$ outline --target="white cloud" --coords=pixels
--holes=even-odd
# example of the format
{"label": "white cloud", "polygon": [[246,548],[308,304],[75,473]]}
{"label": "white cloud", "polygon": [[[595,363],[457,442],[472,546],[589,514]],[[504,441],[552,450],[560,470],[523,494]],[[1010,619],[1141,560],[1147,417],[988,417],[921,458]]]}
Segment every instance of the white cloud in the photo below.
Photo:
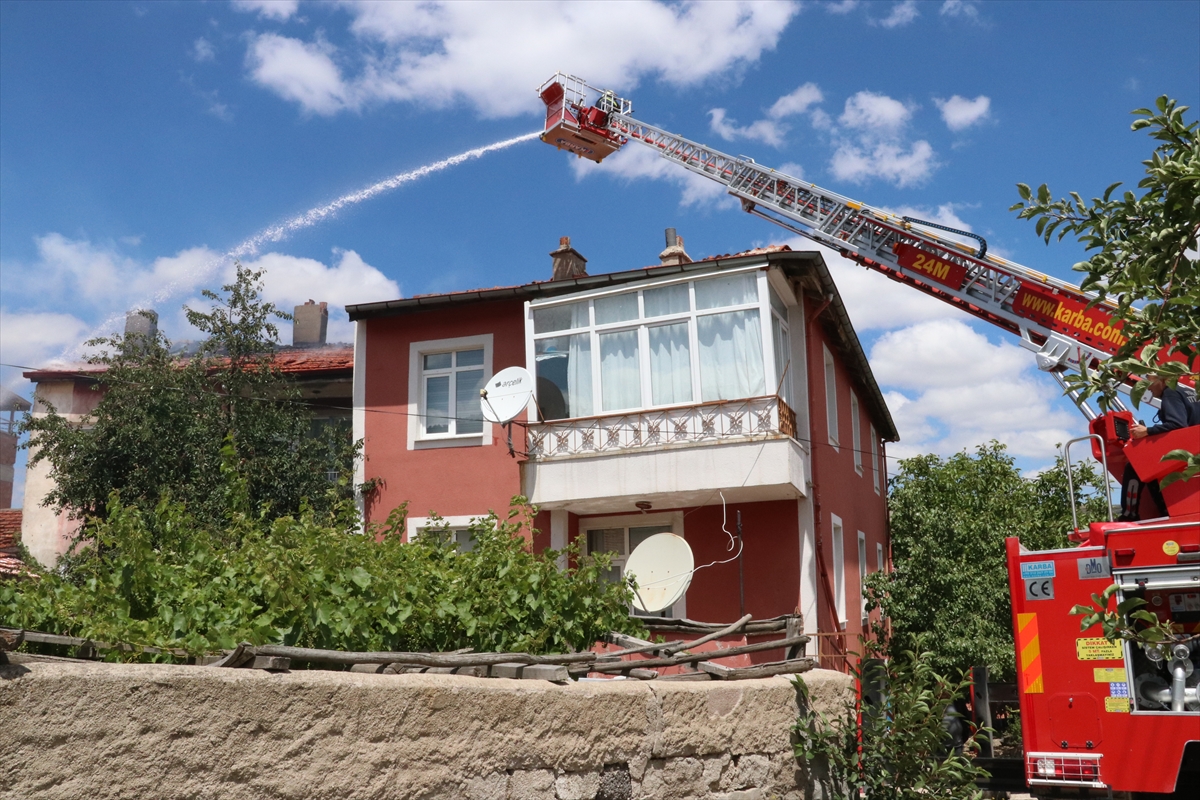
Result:
{"label": "white cloud", "polygon": [[774,48],[782,31],[800,8],[796,3],[746,2],[670,4],[645,0],[617,3],[475,3],[463,2],[387,3],[352,0],[341,5],[351,16],[350,29],[363,45],[338,53],[319,40],[311,43],[267,33],[252,41],[249,62],[252,79],[310,112],[327,115],[373,103],[403,101],[439,107],[464,101],[486,117],[506,117],[537,111],[540,105],[532,89],[562,68],[594,83],[628,93],[644,78],[655,77],[674,85],[689,85],[757,61],[763,52]]}
{"label": "white cloud", "polygon": [[938,320],[920,323],[883,334],[871,349],[870,358],[873,372],[885,388],[887,401],[901,434],[901,443],[888,447],[891,454],[902,457],[928,452],[948,454],[994,439],[1005,442],[1014,455],[1047,460],[1057,444],[1066,441],[1079,426],[1077,417],[1059,403],[1060,393],[1053,380],[1038,373],[1029,354],[1012,343],[995,344],[963,322],[956,320]]}
{"label": "white cloud", "polygon": [[351,104],[348,87],[343,83],[339,69],[331,57],[332,47],[322,42],[308,43],[275,34],[264,34],[255,38],[247,55],[247,63],[253,79],[261,85],[274,91],[285,99],[299,103],[306,111],[327,115],[335,113]]}
{"label": "white cloud", "polygon": [[940,9],[939,13],[944,16],[965,18],[971,20],[977,20],[979,16],[978,8],[976,3],[969,0],[945,0]]}
{"label": "white cloud", "polygon": [[285,21],[295,14],[299,6],[299,0],[233,0],[234,9],[258,14],[260,18],[281,21]]}
{"label": "white cloud", "polygon": [[912,108],[905,104],[886,95],[865,91],[860,91],[846,100],[843,113],[838,120],[847,127],[862,129],[879,130],[887,132],[897,131],[908,123],[912,115]]}
{"label": "white cloud", "polygon": [[738,127],[735,120],[726,121],[726,111],[722,108],[715,108],[709,111],[711,130],[727,141],[742,139],[758,141],[777,147],[783,145],[783,134],[788,128],[774,120],[766,119],[759,120],[747,126]]}
{"label": "white cloud", "polygon": [[783,136],[791,128],[784,120],[789,117],[805,113],[810,107],[823,101],[823,94],[816,84],[810,82],[802,85],[792,92],[779,98],[766,113],[766,117],[743,127],[737,126],[736,121],[731,119],[727,121],[725,108],[717,108],[710,110],[710,126],[714,133],[727,141],[741,139],[761,141],[766,144],[778,147],[783,144]]}
{"label": "white cloud", "polygon": [[[148,262],[130,258],[113,247],[51,234],[37,239],[38,259],[30,264],[4,263],[2,273],[5,278],[4,362],[37,365],[51,357],[79,358],[83,339],[121,330],[127,309],[153,307],[160,313],[160,328],[171,338],[186,339],[195,337],[182,312],[183,298],[194,307],[206,307],[207,302],[199,299],[199,290],[231,282],[235,266],[216,252],[202,246]],[[308,299],[330,302],[330,338],[351,341],[349,323],[342,307],[349,303],[399,298],[400,286],[351,250],[335,250],[331,264],[272,252],[242,263],[253,269],[264,269],[264,297],[286,311]],[[61,307],[70,303],[72,315],[43,312],[45,305]]]}
{"label": "white cloud", "polygon": [[732,208],[737,208],[737,201],[730,197],[722,184],[684,169],[678,165],[663,158],[648,148],[640,146],[624,147],[600,164],[584,159],[576,159],[571,162],[576,179],[581,180],[593,175],[604,175],[626,181],[645,179],[666,181],[675,185],[682,191],[680,205],[687,207],[710,204]]}
{"label": "white cloud", "polygon": [[860,4],[859,0],[840,0],[837,2],[829,2],[823,3],[823,8],[829,13],[841,15],[846,14],[856,9]]}
{"label": "white cloud", "polygon": [[863,90],[846,99],[843,112],[838,121],[842,127],[838,129],[829,118],[814,119],[814,125],[819,125],[833,134],[836,144],[829,168],[836,178],[855,183],[864,183],[873,178],[880,178],[901,187],[917,185],[927,179],[937,165],[934,148],[926,141],[905,142],[904,134],[915,108],[889,96]]}
{"label": "white cloud", "polygon": [[[244,262],[246,267],[265,270],[263,296],[286,312],[310,299],[329,303],[328,342],[353,342],[353,327],[343,307],[348,304],[396,299],[401,296],[401,286],[367,263],[354,250],[334,250],[333,254],[337,261],[328,265],[316,260],[277,253],[268,253],[253,261]],[[236,274],[231,264],[224,273],[223,282],[230,282]],[[281,339],[287,344],[291,339],[290,330],[281,331]]]}
{"label": "white cloud", "polygon": [[838,147],[830,163],[830,167],[835,177],[854,183],[863,183],[872,178],[881,178],[902,188],[919,184],[928,177],[936,165],[933,149],[928,142],[921,140],[906,148],[891,142],[879,142],[867,147],[847,143]]}
{"label": "white cloud", "polygon": [[990,112],[990,98],[981,95],[972,100],[954,94],[949,100],[934,99],[934,103],[940,108],[942,118],[950,130],[957,132],[979,123],[986,119]]}
{"label": "white cloud", "polygon": [[897,3],[893,7],[890,14],[885,18],[873,23],[889,29],[908,25],[920,15],[915,0],[904,0],[904,2]]}
{"label": "white cloud", "polygon": [[824,97],[819,87],[815,83],[809,82],[800,86],[792,92],[779,98],[768,111],[768,118],[779,119],[804,113],[812,106],[823,101]]}
{"label": "white cloud", "polygon": [[58,312],[23,312],[0,308],[0,361],[20,367],[37,367],[86,336],[91,326],[74,315]]}
{"label": "white cloud", "polygon": [[781,164],[775,168],[777,171],[798,179],[804,179],[804,171],[803,166],[797,163],[788,161]]}
{"label": "white cloud", "polygon": [[215,60],[215,51],[212,44],[203,37],[196,39],[193,45],[191,53],[193,59],[198,63]]}

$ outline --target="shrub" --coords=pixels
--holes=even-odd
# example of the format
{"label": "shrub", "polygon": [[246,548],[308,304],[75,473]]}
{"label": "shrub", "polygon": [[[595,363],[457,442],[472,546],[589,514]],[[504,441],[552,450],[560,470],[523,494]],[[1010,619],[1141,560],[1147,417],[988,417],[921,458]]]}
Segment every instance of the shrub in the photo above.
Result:
{"label": "shrub", "polygon": [[[934,673],[928,652],[906,651],[885,662],[873,661],[885,687],[880,704],[872,704],[853,700],[845,702],[840,715],[829,718],[812,710],[802,678],[794,681],[801,698],[801,713],[794,728],[796,756],[808,763],[810,778],[825,784],[826,796],[875,800],[965,800],[983,797],[974,781],[989,774],[973,765],[967,755],[953,751],[943,722],[956,699],[964,695],[970,681],[954,681]],[[969,738],[964,749],[969,753],[978,749],[974,736]],[[855,668],[856,681],[864,676]]]}
{"label": "shrub", "polygon": [[474,549],[461,553],[436,534],[403,543],[405,513],[402,507],[366,535],[353,532],[354,506],[344,501],[331,513],[318,513],[306,506],[298,515],[273,518],[236,513],[229,528],[216,531],[187,513],[182,505],[164,499],[151,513],[124,504],[113,494],[104,519],[93,519],[85,530],[82,546],[63,562],[63,569],[35,580],[0,585],[0,619],[6,625],[108,641],[184,649],[194,654],[230,648],[242,641],[344,650],[441,651],[470,647],[480,651],[550,652],[588,648],[610,629],[638,633],[641,625],[629,617],[630,589],[604,580],[605,561],[568,550],[569,569],[557,568],[558,552],[531,553],[519,534],[526,523],[517,504],[504,521],[492,515],[473,524]]}

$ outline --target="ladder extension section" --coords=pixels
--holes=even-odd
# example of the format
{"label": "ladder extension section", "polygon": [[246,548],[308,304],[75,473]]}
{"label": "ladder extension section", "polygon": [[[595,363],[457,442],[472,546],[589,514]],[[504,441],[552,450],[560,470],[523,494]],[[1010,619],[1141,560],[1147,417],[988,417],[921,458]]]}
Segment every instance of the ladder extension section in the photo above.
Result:
{"label": "ladder extension section", "polygon": [[1045,369],[1078,368],[1081,358],[1090,366],[1114,353],[1124,339],[1105,307],[1085,308],[1093,298],[1069,284],[992,255],[977,258],[973,249],[934,234],[900,218],[740,157],[731,156],[621,114],[610,114],[609,127],[614,133],[654,148],[661,157],[725,185],[731,195],[738,197],[746,211],[835,250],[842,255],[1020,336],[1025,347],[1043,355],[1038,364]]}

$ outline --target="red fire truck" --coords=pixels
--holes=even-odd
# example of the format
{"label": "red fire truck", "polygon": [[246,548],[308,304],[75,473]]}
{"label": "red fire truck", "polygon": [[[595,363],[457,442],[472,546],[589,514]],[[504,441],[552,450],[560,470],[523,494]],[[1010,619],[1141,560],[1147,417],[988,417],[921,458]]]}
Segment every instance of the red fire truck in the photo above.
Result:
{"label": "red fire truck", "polygon": [[[1200,798],[1200,772],[1181,779],[1181,770],[1200,769],[1200,640],[1187,637],[1200,631],[1200,476],[1163,487],[1161,516],[1132,523],[1106,521],[1072,532],[1077,548],[1036,552],[1025,550],[1014,537],[1007,540],[1026,779],[1031,787],[1073,787],[1087,791],[1163,793],[1193,789]],[[1109,358],[1125,340],[1108,307],[1073,285],[988,253],[986,241],[976,234],[882,211],[738,156],[732,156],[634,119],[630,101],[559,72],[538,90],[547,110],[542,141],[597,163],[631,141],[651,147],[663,158],[724,185],[746,211],[831,248],[847,258],[1016,334],[1040,367],[1064,385],[1062,373]],[[1068,391],[1089,420],[1089,435],[1069,443],[1091,442],[1093,454],[1118,481],[1130,463],[1144,485],[1183,468],[1182,462],[1160,460],[1171,449],[1200,450],[1200,425],[1134,441],[1129,435],[1134,415],[1118,400],[1118,410],[1100,414]],[[1116,583],[1110,605],[1138,596],[1161,621],[1173,623],[1178,640],[1151,648],[1104,639],[1098,626],[1084,632],[1070,610]],[[977,241],[969,247],[934,230]]]}

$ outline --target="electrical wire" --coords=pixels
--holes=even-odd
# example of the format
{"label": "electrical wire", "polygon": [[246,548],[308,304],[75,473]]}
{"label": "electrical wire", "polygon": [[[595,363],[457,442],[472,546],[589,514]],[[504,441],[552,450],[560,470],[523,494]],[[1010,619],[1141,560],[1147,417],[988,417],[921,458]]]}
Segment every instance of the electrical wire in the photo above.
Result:
{"label": "electrical wire", "polygon": [[[414,417],[422,419],[433,420],[479,422],[481,418],[416,413],[405,411],[328,404],[316,400],[262,397],[250,395],[239,399],[275,403],[290,403],[324,410],[359,411],[367,413],[396,416]],[[793,434],[790,438],[805,445],[830,447],[837,451],[857,452],[868,457],[872,452],[863,448],[854,448],[843,445],[803,438]],[[99,382],[117,382],[104,377],[102,373],[94,373],[63,371],[55,370],[56,374]],[[614,430],[633,432],[641,429],[626,425],[618,426],[597,425],[605,430]],[[42,368],[0,362],[0,366],[31,371],[42,371]],[[884,454],[875,456],[895,461],[902,461],[901,457]],[[517,424],[555,424],[555,420],[543,422],[523,423]],[[157,387],[182,391],[181,387]],[[126,381],[126,385],[136,386],[138,382]],[[658,410],[652,410],[638,413],[654,413]],[[754,435],[750,433],[749,438],[753,440]],[[709,496],[716,494],[716,489]],[[758,457],[754,460],[756,465]]]}

